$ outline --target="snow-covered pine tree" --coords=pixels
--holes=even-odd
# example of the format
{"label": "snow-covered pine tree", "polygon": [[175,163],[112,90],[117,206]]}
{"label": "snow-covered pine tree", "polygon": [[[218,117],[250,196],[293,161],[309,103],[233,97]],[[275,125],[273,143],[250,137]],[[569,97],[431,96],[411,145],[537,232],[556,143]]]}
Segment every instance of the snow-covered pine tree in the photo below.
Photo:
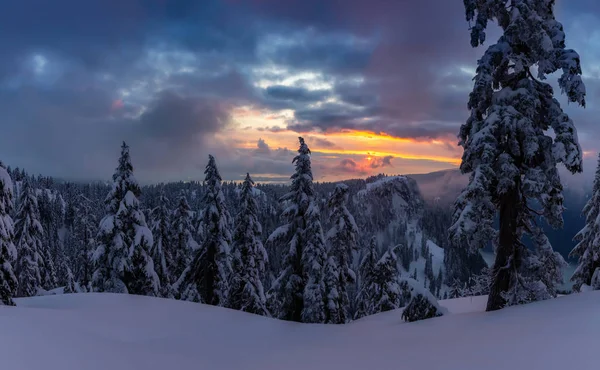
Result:
{"label": "snow-covered pine tree", "polygon": [[320,212],[316,202],[311,165],[311,153],[303,138],[300,137],[298,155],[293,159],[296,169],[295,173],[291,176],[292,182],[290,191],[279,200],[285,206],[281,216],[285,223],[279,227],[270,235],[268,242],[282,251],[281,272],[271,288],[270,297],[272,306],[278,309],[271,312],[281,319],[298,322],[321,323],[325,320],[324,304],[326,295],[323,280],[324,267],[327,257],[324,237],[320,220]]}
{"label": "snow-covered pine tree", "polygon": [[151,256],[153,260],[155,269],[160,282],[160,296],[167,298],[173,298],[173,293],[171,287],[171,274],[168,267],[172,265],[170,238],[170,234],[171,212],[169,208],[169,200],[166,196],[163,187],[161,187],[157,206],[151,212],[151,230],[153,235],[154,241],[151,252]]}
{"label": "snow-covered pine tree", "polygon": [[190,264],[193,253],[198,249],[198,242],[194,239],[193,214],[183,191],[179,197],[177,206],[173,211],[170,232],[170,256],[168,268],[171,274],[171,281],[176,282],[181,276],[183,272]]}
{"label": "snow-covered pine tree", "polygon": [[[553,227],[562,227],[563,195],[557,165],[562,162],[571,173],[582,172],[582,154],[573,122],[562,110],[554,95],[552,87],[543,81],[548,75],[562,70],[558,84],[570,101],[585,106],[585,88],[582,81],[579,55],[573,50],[565,49],[565,36],[562,25],[554,18],[554,0],[465,0],[467,20],[476,22],[471,26],[471,45],[476,48],[485,41],[485,30],[489,21],[497,20],[503,34],[496,43],[490,46],[479,61],[474,82],[474,88],[469,98],[470,117],[460,130],[459,143],[464,149],[460,171],[470,174],[470,182],[455,203],[454,223],[450,230],[452,238],[457,245],[466,245],[474,249],[482,247],[493,241],[496,251],[492,282],[487,307],[487,311],[500,309],[508,303],[504,295],[518,285],[524,286],[528,261],[524,261],[526,248],[521,241],[524,234],[535,235],[542,232],[535,221],[540,215]],[[493,227],[493,219],[499,210],[499,233]],[[539,280],[524,288],[531,291],[540,289]]]}
{"label": "snow-covered pine tree", "polygon": [[375,296],[376,283],[377,273],[376,269],[379,258],[377,249],[376,238],[373,236],[370,240],[368,247],[367,247],[360,263],[359,272],[359,287],[357,297],[357,309],[355,313],[355,319],[370,315],[375,312],[375,305],[373,297]]}
{"label": "snow-covered pine tree", "polygon": [[16,248],[14,244],[14,226],[11,214],[13,207],[13,184],[4,164],[0,160],[0,305],[14,305],[12,298],[16,292],[17,286],[17,279],[13,270],[13,264],[16,260],[17,255]]}
{"label": "snow-covered pine tree", "polygon": [[424,256],[426,261],[424,271],[425,277],[427,280],[429,284],[430,290],[432,290],[432,288],[431,288],[434,284],[434,280],[435,278],[433,270],[433,256],[427,247],[427,251],[425,256]]}
{"label": "snow-covered pine tree", "polygon": [[196,250],[191,264],[185,269],[175,286],[181,291],[181,298],[185,300],[199,301],[203,303],[219,306],[228,306],[229,290],[229,279],[231,272],[230,247],[232,240],[230,225],[230,216],[225,204],[224,195],[221,188],[222,179],[220,175],[213,156],[209,154],[209,161],[205,170],[205,179],[206,191],[204,199],[204,208],[202,214],[202,224],[204,228],[204,239],[200,248]]}
{"label": "snow-covered pine tree", "polygon": [[94,249],[96,245],[95,237],[97,234],[97,221],[94,210],[92,208],[92,201],[83,194],[77,195],[76,215],[78,216],[74,218],[73,225],[73,236],[75,247],[75,265],[74,278],[78,283],[81,292],[88,292],[92,290],[91,287],[92,275],[94,271],[94,265],[91,258]]}
{"label": "snow-covered pine tree", "polygon": [[17,250],[17,256],[16,271],[18,282],[17,296],[22,297],[36,296],[42,287],[42,279],[40,270],[45,265],[41,254],[42,246],[43,229],[39,220],[39,214],[36,195],[28,180],[22,186],[19,203],[19,208],[17,212],[15,226],[15,239]]}
{"label": "snow-covered pine tree", "polygon": [[100,224],[99,231],[97,238],[98,245],[93,255],[95,266],[92,282],[94,291],[102,292],[125,293],[143,295],[158,295],[160,284],[153,262],[149,254],[153,239],[139,204],[138,198],[142,193],[133,173],[128,144],[123,143],[118,166],[113,176],[113,187],[105,199],[106,213]]}
{"label": "snow-covered pine tree", "polygon": [[40,252],[45,266],[40,266],[40,270],[42,281],[42,287],[46,290],[50,290],[56,287],[58,283],[57,265],[60,266],[59,255],[62,248],[59,236],[59,230],[62,226],[64,217],[64,209],[61,207],[62,203],[62,197],[57,193],[51,190],[52,183],[49,180],[40,182],[42,186],[47,186],[48,188],[44,187],[36,191],[38,201],[39,219],[44,231]]}
{"label": "snow-covered pine tree", "polygon": [[[580,290],[581,285],[591,286],[592,278],[597,270],[600,271],[600,174],[600,154],[598,164],[594,181],[592,193],[582,212],[586,218],[586,223],[582,230],[578,232],[574,239],[579,242],[569,255],[579,257],[577,268],[570,279],[574,282],[574,290]],[[600,289],[600,286],[593,288]]]}
{"label": "snow-covered pine tree", "polygon": [[383,312],[399,308],[402,300],[402,290],[399,283],[399,272],[397,266],[397,258],[393,248],[388,248],[376,264],[376,272],[374,304],[374,313]]}
{"label": "snow-covered pine tree", "polygon": [[420,288],[419,284],[417,281],[410,279],[403,279],[401,283],[405,295],[411,297],[410,301],[403,311],[401,316],[404,321],[411,322],[437,317],[444,315],[447,311],[446,309],[440,306],[434,296],[430,292],[425,289]]}
{"label": "snow-covered pine tree", "polygon": [[349,187],[344,184],[338,184],[328,202],[328,206],[330,210],[330,218],[332,225],[326,236],[329,246],[328,258],[325,273],[325,281],[327,300],[325,308],[326,316],[326,323],[342,324],[349,321],[348,309],[350,304],[348,293],[348,285],[356,282],[356,274],[351,270],[352,260],[352,254],[356,249],[358,230],[354,217],[350,213],[347,207]]}
{"label": "snow-covered pine tree", "polygon": [[65,285],[63,291],[63,293],[68,294],[75,293],[78,291],[77,289],[72,271],[68,265],[67,260],[64,260],[63,263],[65,266],[63,267],[66,275]]}
{"label": "snow-covered pine tree", "polygon": [[233,236],[232,252],[233,260],[232,287],[230,301],[230,307],[236,309],[266,316],[270,315],[267,308],[263,282],[268,260],[267,253],[261,240],[262,227],[258,219],[258,204],[253,194],[254,182],[248,173],[242,185],[239,202],[240,210],[237,216]]}

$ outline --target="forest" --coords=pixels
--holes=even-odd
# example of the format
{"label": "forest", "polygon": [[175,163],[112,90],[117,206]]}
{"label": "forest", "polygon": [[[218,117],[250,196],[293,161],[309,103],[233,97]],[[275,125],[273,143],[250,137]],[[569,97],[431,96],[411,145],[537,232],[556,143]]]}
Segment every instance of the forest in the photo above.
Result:
{"label": "forest", "polygon": [[[405,306],[414,295],[421,295],[435,306],[435,299],[461,296],[474,287],[485,290],[481,284],[475,284],[486,272],[485,263],[479,254],[468,254],[447,244],[452,209],[424,201],[414,180],[408,177],[379,175],[363,180],[349,180],[342,183],[313,183],[310,162],[310,150],[301,137],[298,155],[290,165],[292,185],[254,183],[249,173],[242,183],[221,181],[216,158],[209,156],[204,181],[140,186],[135,178],[133,159],[125,142],[111,183],[71,183],[28,174],[20,168],[3,167],[3,209],[6,214],[5,230],[14,222],[11,246],[7,258],[14,266],[15,283],[4,288],[10,290],[17,286],[15,297],[49,294],[57,287],[67,293],[90,292],[112,292],[147,295],[219,305],[264,315],[304,322],[344,323],[356,318]],[[308,301],[314,306],[309,316],[305,311]],[[306,285],[311,287],[309,295],[302,295]],[[4,292],[3,299],[10,304],[10,294]]]}

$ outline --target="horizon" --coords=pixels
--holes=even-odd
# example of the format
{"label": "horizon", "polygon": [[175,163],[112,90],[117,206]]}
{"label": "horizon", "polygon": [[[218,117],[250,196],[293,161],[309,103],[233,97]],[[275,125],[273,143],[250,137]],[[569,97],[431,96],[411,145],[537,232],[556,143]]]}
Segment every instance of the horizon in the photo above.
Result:
{"label": "horizon", "polygon": [[[409,2],[319,1],[288,1],[285,5],[273,0],[254,1],[214,0],[199,2],[132,1],[122,5],[114,2],[65,0],[53,5],[39,0],[34,5],[43,20],[31,13],[31,6],[12,1],[0,16],[7,37],[1,38],[0,91],[1,128],[0,157],[5,163],[36,173],[82,181],[109,179],[116,164],[119,143],[123,138],[130,144],[137,177],[143,184],[201,179],[208,152],[216,156],[224,180],[235,181],[248,172],[265,182],[288,182],[299,136],[304,136],[313,151],[314,180],[328,182],[351,178],[365,178],[379,173],[422,174],[458,167],[462,153],[455,136],[468,115],[466,106],[476,63],[486,47],[471,48],[462,4],[439,0]],[[568,45],[581,53],[584,83],[588,86],[588,106],[584,110],[568,104],[551,77],[558,101],[575,122],[586,158],[595,160],[599,135],[594,128],[600,77],[600,25],[596,3],[583,0],[555,5],[557,16],[564,25]],[[498,37],[496,30],[491,27],[486,46]],[[429,16],[432,26],[425,27],[420,20]]]}

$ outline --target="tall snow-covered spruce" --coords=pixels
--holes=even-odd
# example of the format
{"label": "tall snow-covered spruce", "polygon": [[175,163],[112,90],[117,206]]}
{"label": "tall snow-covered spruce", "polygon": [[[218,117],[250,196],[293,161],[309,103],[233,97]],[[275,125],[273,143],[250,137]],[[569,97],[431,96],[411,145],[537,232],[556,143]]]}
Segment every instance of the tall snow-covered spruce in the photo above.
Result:
{"label": "tall snow-covered spruce", "polygon": [[344,184],[338,184],[328,202],[332,226],[326,236],[329,246],[328,256],[325,273],[326,299],[326,323],[342,324],[349,321],[348,309],[350,305],[348,294],[348,285],[356,282],[356,277],[350,266],[352,254],[356,249],[358,230],[355,220],[347,207],[349,187]]}
{"label": "tall snow-covered spruce", "polygon": [[193,252],[198,249],[198,245],[196,241],[193,237],[193,214],[183,191],[179,197],[178,203],[173,212],[170,233],[170,252],[169,270],[173,281],[177,281],[183,272],[190,264]]}
{"label": "tall snow-covered spruce", "polygon": [[11,213],[13,209],[13,184],[4,164],[0,160],[0,305],[15,305],[12,296],[16,293],[17,285],[17,279],[13,270],[13,264],[16,259],[16,248],[14,244],[14,225],[11,217]]}
{"label": "tall snow-covered spruce", "polygon": [[155,296],[159,293],[160,284],[159,279],[154,269],[154,264],[150,256],[150,250],[153,243],[153,237],[146,223],[145,217],[140,208],[138,198],[142,193],[133,173],[128,144],[123,143],[118,166],[113,176],[113,187],[105,199],[106,213],[100,224],[97,239],[99,243],[92,257],[96,267],[92,279],[93,290],[100,292],[124,293]]}
{"label": "tall snow-covered spruce", "polygon": [[171,213],[168,207],[169,201],[164,192],[162,187],[158,200],[158,205],[151,212],[151,230],[153,235],[154,243],[152,247],[151,254],[154,263],[154,267],[160,282],[160,295],[167,298],[172,296],[171,287],[171,278],[169,268],[171,264],[170,235],[170,217]]}
{"label": "tall snow-covered spruce", "polygon": [[590,198],[583,209],[583,213],[586,218],[586,223],[582,230],[574,237],[578,243],[569,255],[579,257],[578,265],[571,278],[574,283],[574,288],[580,290],[583,285],[591,286],[595,290],[600,289],[600,154],[598,164],[594,181],[593,190]]}
{"label": "tall snow-covered spruce", "polygon": [[[541,217],[555,228],[562,227],[563,195],[557,164],[562,163],[571,173],[582,172],[582,154],[574,124],[561,108],[550,85],[542,80],[559,69],[562,73],[557,83],[570,101],[585,106],[585,88],[582,81],[579,55],[574,51],[565,48],[565,36],[562,25],[554,18],[554,0],[464,0],[467,19],[471,23],[471,43],[474,48],[484,43],[487,23],[496,19],[503,33],[496,43],[490,46],[478,62],[473,90],[470,94],[468,105],[470,116],[460,129],[459,143],[464,149],[461,166],[462,172],[470,174],[470,182],[456,201],[453,222],[449,232],[454,243],[476,249],[493,242],[496,253],[487,310],[497,310],[508,304],[521,303],[554,295],[552,285],[557,284],[555,271],[561,267],[562,259],[554,253],[538,222]],[[535,245],[533,252],[527,249],[521,240],[528,234]],[[497,232],[493,227],[493,221],[498,211],[500,227]]]}
{"label": "tall snow-covered spruce", "polygon": [[17,250],[17,256],[16,271],[18,282],[17,296],[22,297],[28,297],[37,295],[42,288],[43,283],[42,278],[41,271],[45,266],[41,250],[43,249],[42,238],[44,234],[42,226],[39,220],[39,214],[37,198],[33,189],[27,180],[25,181],[20,192],[19,207],[16,217],[15,228],[15,239]]}
{"label": "tall snow-covered spruce", "polygon": [[261,240],[262,227],[258,219],[258,204],[253,194],[254,182],[248,173],[242,185],[240,197],[240,210],[235,222],[236,226],[233,235],[233,246],[232,250],[233,260],[232,288],[229,307],[266,316],[270,315],[266,306],[266,300],[263,285],[264,276],[268,259],[266,250]]}
{"label": "tall snow-covered spruce", "polygon": [[311,153],[303,138],[300,137],[298,155],[292,160],[296,167],[296,172],[291,176],[292,182],[290,191],[280,199],[284,207],[281,217],[285,222],[270,235],[268,242],[276,248],[280,248],[282,252],[281,272],[271,288],[270,294],[272,314],[282,319],[291,321],[313,323],[321,323],[325,321],[325,301],[326,295],[323,278],[324,267],[327,255],[324,237],[320,220],[320,212],[315,200],[315,195],[311,165]]}
{"label": "tall snow-covered spruce", "polygon": [[232,240],[230,228],[230,215],[226,207],[224,195],[221,186],[222,179],[220,175],[213,156],[209,154],[209,161],[205,170],[205,180],[206,190],[202,215],[202,222],[204,239],[199,249],[196,250],[191,264],[185,269],[176,285],[181,292],[181,299],[195,301],[218,306],[225,306],[229,304],[229,279],[231,272],[231,264],[230,247]]}
{"label": "tall snow-covered spruce", "polygon": [[92,276],[94,269],[94,265],[92,261],[92,254],[96,245],[95,238],[97,231],[97,227],[98,223],[92,208],[92,202],[84,194],[78,194],[76,210],[77,215],[74,219],[73,232],[73,237],[75,240],[75,253],[74,260],[76,261],[75,266],[74,277],[79,284],[80,291],[85,292],[92,291],[91,286]]}

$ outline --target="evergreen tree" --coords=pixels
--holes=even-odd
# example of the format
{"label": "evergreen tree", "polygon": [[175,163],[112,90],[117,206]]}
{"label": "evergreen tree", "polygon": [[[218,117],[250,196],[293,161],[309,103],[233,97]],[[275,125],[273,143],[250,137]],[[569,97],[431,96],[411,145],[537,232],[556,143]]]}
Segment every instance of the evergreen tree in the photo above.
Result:
{"label": "evergreen tree", "polygon": [[442,316],[443,313],[434,297],[430,295],[422,293],[418,293],[412,298],[410,302],[405,308],[402,313],[402,319],[407,322],[412,322]]}
{"label": "evergreen tree", "polygon": [[427,249],[427,254],[425,255],[426,263],[425,261],[424,273],[426,278],[429,282],[430,283],[430,287],[433,285],[435,277],[434,275],[433,268],[432,259],[433,255],[429,252],[429,249]]}
{"label": "evergreen tree", "polygon": [[95,237],[97,233],[97,220],[94,212],[92,208],[92,201],[83,194],[77,195],[77,202],[76,211],[77,217],[74,218],[73,231],[73,237],[76,250],[74,256],[76,261],[75,266],[74,278],[79,284],[80,291],[85,292],[92,291],[91,287],[92,275],[94,271],[94,265],[92,259],[92,253],[96,244]]}
{"label": "evergreen tree", "polygon": [[356,282],[356,277],[350,266],[352,254],[356,249],[358,230],[355,220],[347,208],[349,187],[344,184],[338,184],[328,202],[332,226],[326,235],[330,248],[325,274],[325,283],[327,295],[326,310],[326,323],[344,324],[349,320],[348,312],[349,304],[348,285]]}
{"label": "evergreen tree", "polygon": [[592,194],[582,212],[586,218],[586,223],[582,230],[578,232],[574,239],[579,242],[569,255],[579,257],[577,268],[570,279],[574,282],[574,289],[578,291],[583,284],[591,286],[592,278],[596,271],[600,271],[600,176],[600,154],[594,182]]}
{"label": "evergreen tree", "polygon": [[10,177],[3,163],[0,160],[0,305],[15,305],[12,296],[16,293],[17,285],[17,279],[13,270],[13,263],[15,262],[17,255],[14,243],[14,227],[11,215],[13,208],[13,185]]}
{"label": "evergreen tree", "polygon": [[154,243],[151,251],[151,255],[160,284],[161,289],[160,296],[169,298],[173,296],[171,289],[171,277],[169,269],[172,263],[170,244],[170,218],[169,201],[164,192],[164,188],[161,188],[157,206],[151,212],[151,230],[153,235]]}
{"label": "evergreen tree", "polygon": [[92,281],[94,291],[102,292],[125,293],[143,295],[157,295],[159,290],[159,279],[154,269],[154,265],[149,253],[153,240],[152,235],[146,224],[145,218],[141,210],[138,198],[141,194],[141,190],[134,176],[128,146],[123,142],[118,166],[113,176],[113,186],[105,200],[106,213],[100,224],[97,240],[99,243],[93,255],[95,266]]}
{"label": "evergreen tree", "polygon": [[42,279],[40,271],[45,265],[40,251],[43,249],[42,245],[43,229],[39,220],[39,214],[37,200],[34,190],[30,186],[27,180],[23,185],[21,192],[15,225],[15,238],[17,250],[17,257],[16,271],[18,282],[17,296],[22,297],[36,296],[42,287]]}
{"label": "evergreen tree", "polygon": [[402,293],[398,278],[399,276],[399,272],[397,268],[397,258],[394,252],[393,248],[389,248],[383,255],[377,263],[376,267],[374,307],[374,313],[383,312],[399,308],[402,300]]}
{"label": "evergreen tree", "polygon": [[293,160],[297,171],[291,176],[292,182],[290,191],[280,199],[285,208],[281,216],[285,223],[272,233],[268,241],[282,250],[281,272],[271,288],[271,296],[275,303],[271,303],[278,308],[277,316],[281,319],[298,322],[321,323],[325,320],[324,304],[326,295],[323,280],[323,272],[327,256],[324,237],[320,220],[320,212],[316,202],[311,165],[311,153],[303,138],[299,137],[300,146],[297,155]]}
{"label": "evergreen tree", "polygon": [[248,173],[241,188],[240,201],[240,209],[235,222],[236,227],[233,236],[233,272],[231,281],[233,286],[230,303],[231,308],[262,315],[269,316],[263,284],[264,276],[268,259],[266,250],[261,241],[262,227],[258,219],[258,205],[253,193],[254,183]]}
{"label": "evergreen tree", "polygon": [[72,271],[68,265],[67,260],[63,261],[66,276],[66,280],[63,292],[66,294],[75,293],[77,292],[77,289]]}
{"label": "evergreen tree", "polygon": [[193,236],[193,232],[194,228],[192,223],[193,219],[193,215],[184,192],[182,192],[179,198],[177,207],[173,210],[170,238],[170,256],[168,269],[171,273],[172,281],[177,281],[185,269],[190,265],[193,252],[198,249],[198,245]]}
{"label": "evergreen tree", "polygon": [[361,261],[359,269],[360,285],[357,297],[357,309],[355,315],[355,319],[370,315],[375,313],[375,304],[374,300],[375,294],[375,290],[377,286],[377,263],[379,260],[376,241],[375,237],[372,237],[364,255]]}
{"label": "evergreen tree", "polygon": [[194,301],[200,301],[207,304],[219,306],[228,306],[229,290],[228,280],[231,273],[230,248],[232,240],[230,229],[230,216],[225,204],[224,194],[221,188],[222,179],[217,168],[214,157],[209,154],[209,162],[206,167],[205,174],[206,193],[203,202],[205,206],[202,213],[202,219],[204,238],[202,245],[196,252],[190,266],[184,270],[177,284],[182,292],[182,299]]}
{"label": "evergreen tree", "polygon": [[[562,163],[571,173],[582,172],[582,155],[573,121],[562,111],[550,85],[542,81],[550,74],[562,69],[558,84],[570,101],[585,105],[585,88],[582,82],[579,56],[575,51],[565,49],[565,36],[562,26],[553,16],[554,0],[512,0],[508,2],[503,0],[465,0],[467,19],[476,23],[471,27],[471,43],[474,48],[485,41],[485,30],[489,21],[496,19],[503,32],[497,43],[490,46],[479,61],[474,82],[474,88],[469,98],[470,117],[460,130],[459,143],[464,149],[460,171],[470,174],[470,182],[455,203],[454,224],[450,229],[452,238],[457,245],[466,245],[473,249],[481,248],[494,241],[496,256],[487,310],[497,310],[509,303],[505,297],[516,289],[523,288],[531,292],[539,292],[542,282],[533,278],[526,269],[536,265],[532,260],[526,261],[527,249],[521,240],[525,234],[531,235],[534,243],[543,242],[542,250],[549,247],[547,240],[538,236],[542,231],[535,221],[540,215],[553,227],[562,227],[563,195],[557,164]],[[499,214],[499,232],[494,231],[493,222],[497,210]]]}
{"label": "evergreen tree", "polygon": [[39,217],[40,222],[44,231],[44,235],[42,239],[42,247],[40,251],[45,266],[40,266],[40,270],[42,281],[42,287],[46,290],[50,290],[56,287],[59,281],[58,276],[57,266],[60,266],[60,259],[62,256],[62,247],[59,235],[59,231],[63,224],[64,212],[62,197],[56,192],[51,189],[52,183],[49,179],[45,179],[39,182],[43,188],[37,190]]}

